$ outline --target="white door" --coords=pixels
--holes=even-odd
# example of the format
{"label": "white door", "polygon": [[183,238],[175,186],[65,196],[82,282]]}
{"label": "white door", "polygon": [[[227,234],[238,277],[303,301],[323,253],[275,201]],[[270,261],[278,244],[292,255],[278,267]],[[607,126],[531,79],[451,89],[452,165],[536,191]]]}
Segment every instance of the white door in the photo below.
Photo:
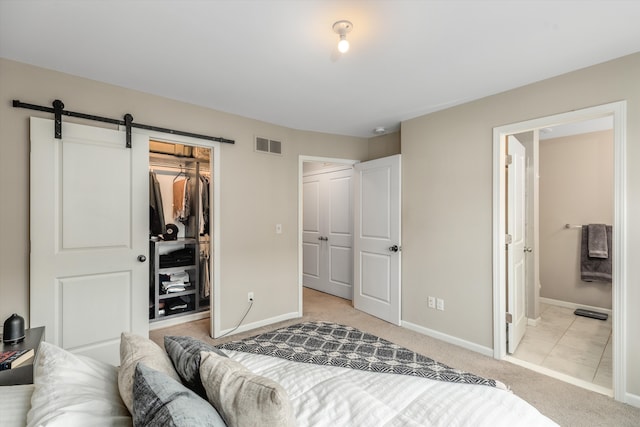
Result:
{"label": "white door", "polygon": [[401,307],[401,261],[400,257],[401,235],[400,231],[401,189],[401,155],[393,156],[357,164],[354,178],[355,182],[354,262],[354,307],[396,325],[400,325]]}
{"label": "white door", "polygon": [[149,300],[148,261],[148,138],[134,133],[131,148],[125,148],[125,132],[80,125],[63,123],[61,140],[54,138],[54,121],[31,117],[30,262],[30,326],[45,326],[46,341],[76,353],[87,355],[115,365],[119,365],[119,345],[121,332],[126,331],[148,337],[148,304]]}
{"label": "white door", "polygon": [[303,282],[304,286],[347,299],[352,300],[353,266],[353,171],[350,165],[348,169],[305,176],[303,180]]}
{"label": "white door", "polygon": [[508,189],[507,206],[507,232],[511,237],[511,243],[507,245],[507,267],[508,271],[507,278],[508,294],[507,309],[511,316],[511,322],[508,326],[508,339],[507,352],[513,353],[522,339],[526,331],[527,322],[525,306],[526,300],[525,241],[525,190],[526,178],[525,147],[513,136],[508,136],[508,152],[511,157],[511,163],[507,169],[507,185]]}

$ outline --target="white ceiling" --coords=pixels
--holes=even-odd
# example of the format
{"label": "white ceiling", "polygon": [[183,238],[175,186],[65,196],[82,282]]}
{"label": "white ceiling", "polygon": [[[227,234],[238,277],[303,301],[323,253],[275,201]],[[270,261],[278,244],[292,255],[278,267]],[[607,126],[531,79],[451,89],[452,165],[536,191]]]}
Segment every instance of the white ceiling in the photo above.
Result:
{"label": "white ceiling", "polygon": [[[512,0],[440,1],[256,0],[252,1],[136,0],[0,0],[0,56],[292,128],[369,138],[378,125],[394,130],[401,121],[567,72],[640,51],[640,1],[526,1]],[[345,55],[337,52],[338,37],[332,30],[332,24],[339,19],[351,19],[354,29],[348,36],[352,48]],[[47,104],[52,100],[20,99],[25,102]]]}

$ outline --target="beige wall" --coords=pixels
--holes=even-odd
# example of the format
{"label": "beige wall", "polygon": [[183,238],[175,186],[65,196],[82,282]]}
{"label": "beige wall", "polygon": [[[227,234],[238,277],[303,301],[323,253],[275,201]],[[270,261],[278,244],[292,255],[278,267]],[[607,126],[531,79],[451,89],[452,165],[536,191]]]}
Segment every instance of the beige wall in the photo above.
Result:
{"label": "beige wall", "polygon": [[611,284],[602,282],[583,282],[580,278],[580,253],[581,229],[564,229],[566,223],[574,225],[594,223],[613,224],[613,131],[609,130],[540,141],[540,281],[542,286],[539,296],[567,302],[610,309],[612,305]]}
{"label": "beige wall", "polygon": [[369,155],[368,160],[371,160],[385,157],[401,153],[401,136],[399,131],[371,138],[369,141]]}
{"label": "beige wall", "polygon": [[[640,205],[640,124],[640,53],[632,55],[404,122],[402,126],[403,184],[403,211],[402,316],[403,320],[492,349],[492,214],[492,132],[494,127],[621,100],[627,100],[627,138],[626,151],[627,183],[626,206],[628,263],[625,267],[627,276],[626,314],[627,336],[627,391],[640,397],[640,339],[640,269]],[[427,299],[429,295],[445,298],[445,312],[427,308]]]}
{"label": "beige wall", "polygon": [[[298,311],[298,278],[297,271],[298,155],[309,155],[364,160],[368,158],[368,143],[366,139],[298,131],[167,99],[6,60],[0,58],[0,198],[2,205],[0,212],[0,318],[4,320],[15,311],[28,319],[29,295],[29,115],[51,118],[50,114],[10,107],[12,98],[39,105],[50,105],[54,99],[61,99],[69,110],[116,118],[131,112],[136,122],[234,139],[235,145],[222,144],[221,151],[221,320],[221,329],[230,328],[239,321],[245,309],[247,291],[255,292],[256,303],[244,323],[255,322]],[[253,151],[254,134],[283,141],[283,156],[264,155]],[[283,234],[276,235],[274,229],[276,223],[283,224]]]}

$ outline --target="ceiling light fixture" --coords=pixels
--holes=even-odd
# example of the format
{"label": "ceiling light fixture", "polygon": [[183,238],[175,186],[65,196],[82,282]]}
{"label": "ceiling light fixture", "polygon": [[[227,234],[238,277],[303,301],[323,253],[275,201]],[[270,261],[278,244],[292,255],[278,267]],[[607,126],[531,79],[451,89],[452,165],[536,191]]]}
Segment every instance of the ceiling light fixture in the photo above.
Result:
{"label": "ceiling light fixture", "polygon": [[342,53],[346,53],[349,49],[349,43],[346,38],[346,34],[350,32],[353,28],[353,24],[347,20],[341,20],[334,23],[332,28],[338,35],[339,33],[340,39],[338,45],[338,50]]}
{"label": "ceiling light fixture", "polygon": [[377,135],[381,135],[385,133],[386,132],[386,128],[381,126],[377,126],[373,131],[373,133]]}

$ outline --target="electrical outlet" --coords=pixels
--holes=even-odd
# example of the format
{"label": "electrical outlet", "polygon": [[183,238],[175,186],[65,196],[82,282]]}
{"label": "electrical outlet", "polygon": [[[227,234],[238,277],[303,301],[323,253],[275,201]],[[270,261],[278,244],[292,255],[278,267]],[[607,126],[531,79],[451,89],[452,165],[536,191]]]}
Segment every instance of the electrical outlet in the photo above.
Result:
{"label": "electrical outlet", "polygon": [[428,299],[428,307],[431,308],[436,308],[436,298],[432,296],[429,296]]}
{"label": "electrical outlet", "polygon": [[282,224],[276,224],[275,228],[276,234],[282,234]]}
{"label": "electrical outlet", "polygon": [[254,302],[254,293],[252,292],[248,292],[248,301],[249,303]]}
{"label": "electrical outlet", "polygon": [[437,298],[437,302],[436,307],[437,305],[437,310],[445,311],[444,310],[444,300],[440,298]]}

